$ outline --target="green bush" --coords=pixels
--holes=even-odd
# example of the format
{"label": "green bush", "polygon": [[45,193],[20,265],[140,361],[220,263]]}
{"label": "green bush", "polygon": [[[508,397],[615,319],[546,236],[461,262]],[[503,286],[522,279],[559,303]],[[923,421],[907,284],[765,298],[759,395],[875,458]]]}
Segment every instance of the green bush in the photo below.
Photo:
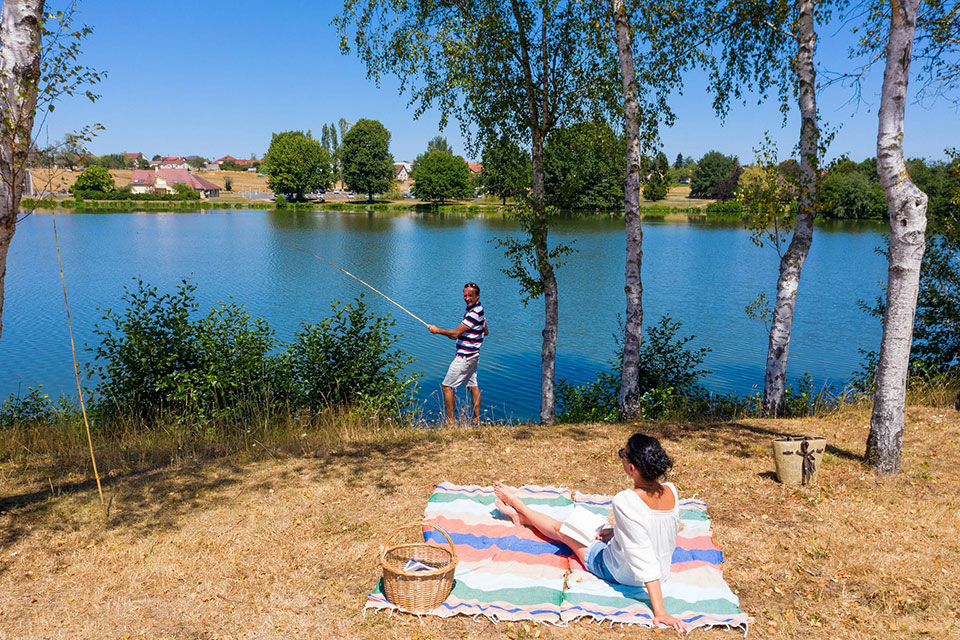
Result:
{"label": "green bush", "polygon": [[361,297],[346,305],[332,302],[333,314],[317,324],[303,326],[289,346],[284,358],[291,407],[315,410],[326,406],[355,407],[375,414],[394,414],[410,408],[416,385],[417,374],[406,375],[403,370],[414,360],[394,348],[397,338],[392,332],[395,321],[388,316],[382,317],[371,312]]}
{"label": "green bush", "polygon": [[743,212],[741,203],[736,200],[730,200],[726,201],[718,201],[708,204],[706,208],[706,213],[709,215],[739,215]]}
{"label": "green bush", "polygon": [[110,201],[175,201],[200,200],[200,193],[187,186],[183,185],[189,191],[181,190],[173,194],[164,193],[160,194],[152,193],[134,193],[128,190],[117,190],[109,192],[105,192],[82,190],[74,190],[73,194],[76,200]]}
{"label": "green bush", "polygon": [[255,415],[267,415],[270,411],[308,409],[313,411],[333,406],[355,408],[371,413],[393,415],[410,408],[418,375],[403,373],[412,360],[393,348],[397,338],[391,331],[393,321],[370,312],[361,299],[344,306],[333,302],[334,315],[315,325],[304,325],[289,345],[279,344],[266,320],[251,317],[242,305],[232,302],[219,304],[198,318],[194,284],[184,280],[173,293],[163,294],[138,279],[136,288],[125,288],[123,311],[107,310],[94,330],[100,344],[87,350],[94,353],[94,360],[87,367],[88,378],[97,380],[92,407],[104,418],[132,416],[151,422],[161,417],[197,425],[230,417],[234,426]]}
{"label": "green bush", "polygon": [[[717,410],[715,398],[699,385],[699,380],[710,371],[701,368],[710,348],[704,347],[694,349],[688,346],[695,336],[677,338],[682,324],[665,314],[656,325],[645,330],[641,348],[638,393],[642,394],[641,411],[644,418],[659,418],[669,415],[676,416],[682,408],[684,414],[711,415]],[[621,377],[622,346],[618,346],[611,372],[601,372],[595,381],[582,385],[574,386],[561,379],[557,391],[558,422],[597,421],[611,422],[617,420],[618,410],[617,403]]]}
{"label": "green bush", "polygon": [[114,179],[107,169],[101,166],[92,166],[85,169],[76,180],[71,189],[72,192],[85,191],[99,193],[103,193],[113,191],[115,187]]}
{"label": "green bush", "polygon": [[851,385],[841,388],[831,385],[825,385],[817,390],[812,377],[806,370],[796,382],[796,388],[791,384],[787,384],[785,391],[785,400],[786,416],[800,417],[818,414],[832,409],[841,403],[864,395]]}
{"label": "green bush", "polygon": [[94,364],[88,366],[88,376],[98,378],[94,402],[96,409],[103,415],[131,415],[146,419],[167,415],[184,416],[201,420],[242,412],[270,386],[269,353],[276,344],[272,330],[264,320],[251,318],[241,306],[231,302],[214,308],[204,317],[196,319],[195,285],[184,279],[173,294],[160,294],[157,289],[138,280],[136,289],[125,288],[123,298],[126,308],[121,314],[108,308],[93,332],[100,337],[100,343],[94,350]]}
{"label": "green bush", "polygon": [[31,422],[36,423],[52,423],[57,421],[71,418],[77,414],[77,407],[63,395],[55,402],[43,390],[41,384],[37,387],[28,387],[26,395],[12,394],[0,405],[0,429],[5,429]]}
{"label": "green bush", "polygon": [[557,389],[558,422],[578,423],[603,422],[615,422],[618,418],[617,400],[620,383],[620,373],[600,372],[594,381],[581,385],[571,385],[564,378],[558,382]]}

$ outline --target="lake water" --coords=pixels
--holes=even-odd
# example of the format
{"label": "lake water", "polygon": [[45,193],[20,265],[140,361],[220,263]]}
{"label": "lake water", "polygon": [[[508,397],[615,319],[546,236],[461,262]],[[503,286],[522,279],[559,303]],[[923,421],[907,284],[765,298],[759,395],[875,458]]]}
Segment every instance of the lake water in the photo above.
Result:
{"label": "lake water", "polygon": [[[231,297],[271,323],[280,339],[289,339],[301,323],[315,323],[329,313],[331,300],[351,300],[362,292],[360,285],[324,263],[286,246],[292,244],[323,256],[369,282],[425,320],[446,328],[455,328],[463,314],[462,283],[478,281],[491,332],[482,349],[479,378],[486,413],[496,419],[535,419],[539,409],[539,365],[543,308],[542,299],[523,307],[516,283],[499,272],[507,263],[493,240],[521,232],[514,222],[493,216],[313,212],[213,211],[200,214],[75,214],[56,217],[78,349],[94,340],[92,328],[102,315],[97,308],[118,307],[124,288],[138,278],[169,292],[185,277],[194,280],[202,310]],[[751,392],[761,387],[767,339],[763,324],[748,319],[743,309],[762,291],[773,301],[779,260],[773,248],[756,248],[747,232],[735,225],[696,222],[645,221],[643,270],[645,326],[667,313],[683,323],[683,334],[695,334],[697,346],[708,346],[706,387],[717,392]],[[886,260],[873,250],[883,242],[881,225],[863,223],[818,226],[801,281],[788,372],[793,379],[808,370],[818,383],[843,381],[859,366],[861,349],[878,349],[880,324],[859,310],[857,300],[873,300],[886,276]],[[3,397],[41,383],[51,395],[76,393],[50,214],[35,214],[20,222],[9,256],[0,358],[0,393]],[[559,271],[560,309],[557,375],[572,382],[586,382],[607,366],[615,347],[613,335],[623,312],[625,234],[622,221],[605,217],[559,221],[553,228],[550,241],[572,243],[577,250]],[[439,385],[455,349],[451,340],[429,334],[423,326],[371,292],[365,299],[376,312],[394,314],[401,337],[398,346],[415,357],[427,410],[435,413],[440,407]]]}

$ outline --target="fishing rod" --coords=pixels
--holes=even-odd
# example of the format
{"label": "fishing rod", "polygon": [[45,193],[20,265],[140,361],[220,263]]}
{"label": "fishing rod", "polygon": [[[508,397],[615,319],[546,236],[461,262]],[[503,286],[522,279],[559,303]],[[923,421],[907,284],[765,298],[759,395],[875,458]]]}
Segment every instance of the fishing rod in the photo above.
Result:
{"label": "fishing rod", "polygon": [[359,282],[384,298],[424,325],[429,327],[430,325],[394,300],[363,280],[343,268],[315,253],[290,244],[282,243],[287,247],[310,255],[319,260],[326,263]]}

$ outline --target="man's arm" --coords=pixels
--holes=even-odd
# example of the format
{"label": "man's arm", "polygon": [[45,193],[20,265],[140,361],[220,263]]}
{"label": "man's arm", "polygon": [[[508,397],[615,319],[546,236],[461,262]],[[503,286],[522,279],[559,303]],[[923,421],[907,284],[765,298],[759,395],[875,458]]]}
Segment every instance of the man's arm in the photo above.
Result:
{"label": "man's arm", "polygon": [[457,339],[465,332],[470,329],[465,324],[461,323],[457,328],[450,330],[442,329],[434,325],[428,325],[428,330],[432,333],[446,336],[451,339]]}
{"label": "man's arm", "polygon": [[486,320],[484,320],[484,330],[483,332],[484,336],[490,335],[489,334],[489,332]]}

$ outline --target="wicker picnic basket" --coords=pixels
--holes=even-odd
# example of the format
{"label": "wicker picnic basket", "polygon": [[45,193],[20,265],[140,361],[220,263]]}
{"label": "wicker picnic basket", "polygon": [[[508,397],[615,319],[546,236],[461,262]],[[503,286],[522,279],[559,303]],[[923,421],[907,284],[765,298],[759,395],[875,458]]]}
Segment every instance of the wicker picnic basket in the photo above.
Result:
{"label": "wicker picnic basket", "polygon": [[[391,533],[381,547],[380,562],[383,572],[383,591],[388,601],[404,610],[416,613],[429,611],[439,606],[446,600],[453,586],[455,568],[458,560],[454,545],[446,530],[424,520],[400,526]],[[418,528],[423,541],[397,544],[391,543],[403,529]],[[446,538],[449,548],[426,542],[426,537],[423,533],[423,526],[428,526],[437,530]],[[404,568],[412,560],[433,568],[429,570],[409,571]]]}

